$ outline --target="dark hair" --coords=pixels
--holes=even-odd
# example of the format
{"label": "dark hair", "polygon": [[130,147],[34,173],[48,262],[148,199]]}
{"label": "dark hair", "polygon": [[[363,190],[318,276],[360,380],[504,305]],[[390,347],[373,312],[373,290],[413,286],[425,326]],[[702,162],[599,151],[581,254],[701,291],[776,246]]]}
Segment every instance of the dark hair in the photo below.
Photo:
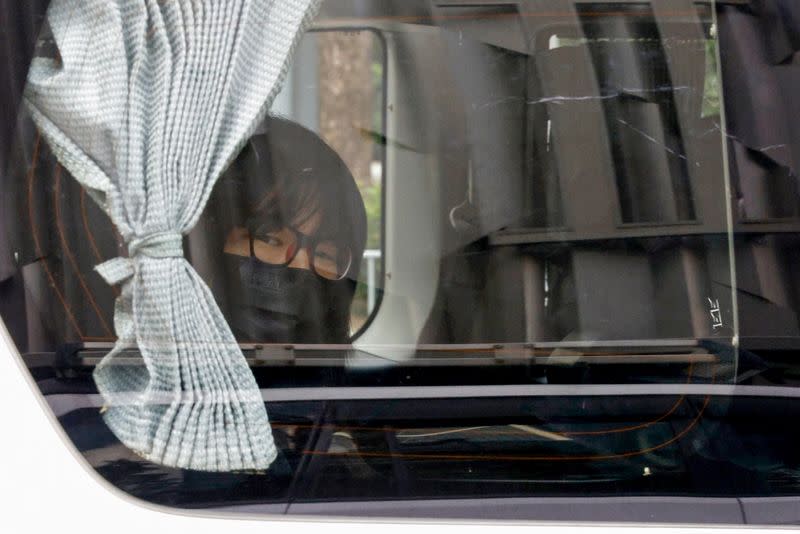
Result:
{"label": "dark hair", "polygon": [[299,226],[316,214],[321,218],[317,235],[339,241],[349,247],[355,261],[348,278],[356,280],[366,242],[366,213],[362,198],[352,174],[338,154],[315,133],[298,124],[283,118],[271,116],[266,119],[264,132],[253,136],[220,180],[217,188],[225,199],[223,203],[228,205],[218,214],[228,221],[220,221],[225,233],[235,226],[246,227],[263,224],[273,227],[288,226]]}

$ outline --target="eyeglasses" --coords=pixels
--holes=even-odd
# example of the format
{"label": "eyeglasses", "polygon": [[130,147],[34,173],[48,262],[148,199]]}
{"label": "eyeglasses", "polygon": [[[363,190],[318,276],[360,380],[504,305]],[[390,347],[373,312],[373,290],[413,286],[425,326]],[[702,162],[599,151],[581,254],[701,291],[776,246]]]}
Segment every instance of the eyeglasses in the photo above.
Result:
{"label": "eyeglasses", "polygon": [[280,266],[287,266],[293,261],[301,249],[306,250],[312,270],[321,277],[333,281],[342,280],[350,272],[352,264],[352,251],[346,246],[329,239],[320,239],[310,236],[290,227],[285,227],[275,230],[267,230],[249,227],[250,254],[265,263]]}

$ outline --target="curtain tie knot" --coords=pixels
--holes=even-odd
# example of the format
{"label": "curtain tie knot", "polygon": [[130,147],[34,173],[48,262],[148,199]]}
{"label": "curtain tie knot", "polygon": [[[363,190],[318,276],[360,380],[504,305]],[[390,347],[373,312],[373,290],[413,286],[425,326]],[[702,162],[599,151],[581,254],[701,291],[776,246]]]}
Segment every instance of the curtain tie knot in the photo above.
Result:
{"label": "curtain tie knot", "polygon": [[135,257],[139,255],[143,255],[153,258],[183,258],[183,244],[182,246],[183,237],[180,233],[168,232],[151,234],[143,237],[132,239],[129,243],[128,248],[130,257]]}
{"label": "curtain tie knot", "polygon": [[183,258],[183,235],[175,232],[161,232],[131,239],[128,244],[129,257],[117,257],[96,266],[95,269],[109,285],[116,285],[133,276],[135,272],[135,258],[143,256],[154,258]]}

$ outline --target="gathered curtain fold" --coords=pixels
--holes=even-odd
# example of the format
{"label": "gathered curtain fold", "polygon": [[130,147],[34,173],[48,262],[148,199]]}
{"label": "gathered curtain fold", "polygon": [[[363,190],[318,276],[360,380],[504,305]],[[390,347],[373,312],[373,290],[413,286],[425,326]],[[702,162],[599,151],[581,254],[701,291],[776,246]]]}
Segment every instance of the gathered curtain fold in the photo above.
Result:
{"label": "gathered curtain fold", "polygon": [[[94,379],[107,404],[104,420],[120,440],[143,457],[168,466],[209,471],[267,468],[277,455],[267,415],[258,386],[227,323],[207,287],[183,256],[182,237],[197,224],[214,184],[260,122],[280,88],[298,40],[318,9],[318,0],[53,0],[46,16],[55,52],[33,58],[24,97],[32,117],[60,163],[80,182],[107,213],[127,244],[128,256],[107,261],[96,269],[110,284],[123,284],[115,306],[116,346],[95,369]],[[135,348],[141,363],[120,356]]]}

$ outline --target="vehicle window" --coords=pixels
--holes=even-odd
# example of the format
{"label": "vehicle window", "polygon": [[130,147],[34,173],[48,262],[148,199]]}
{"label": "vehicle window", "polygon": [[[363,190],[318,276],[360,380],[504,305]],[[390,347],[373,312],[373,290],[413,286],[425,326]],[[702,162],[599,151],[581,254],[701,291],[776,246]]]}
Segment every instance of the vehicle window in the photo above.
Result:
{"label": "vehicle window", "polygon": [[[156,126],[118,141],[116,127],[138,133],[138,118],[114,121],[79,100],[45,100],[37,69],[71,66],[57,19],[38,28],[29,84],[7,152],[0,240],[0,315],[47,402],[82,456],[110,483],[143,500],[183,509],[279,514],[738,524],[800,522],[800,457],[791,420],[798,415],[800,324],[800,221],[797,27],[800,10],[785,0],[666,0],[655,2],[560,0],[517,2],[326,0],[298,21],[296,41],[263,48],[264,60],[236,62],[185,95],[191,106],[155,97],[138,111]],[[252,127],[225,138],[262,82],[238,86],[267,65],[286,76],[252,103]],[[142,62],[139,87],[183,82]],[[196,56],[192,76],[203,77],[218,67]],[[120,413],[144,422],[133,431],[115,424]],[[113,82],[103,72],[90,72],[79,80]],[[167,124],[194,120],[191,136]],[[182,238],[152,225],[181,225]],[[99,174],[120,187],[105,195]],[[217,179],[200,182],[205,169],[216,169]],[[254,462],[237,462],[251,448]],[[175,261],[173,272],[154,270]]]}

